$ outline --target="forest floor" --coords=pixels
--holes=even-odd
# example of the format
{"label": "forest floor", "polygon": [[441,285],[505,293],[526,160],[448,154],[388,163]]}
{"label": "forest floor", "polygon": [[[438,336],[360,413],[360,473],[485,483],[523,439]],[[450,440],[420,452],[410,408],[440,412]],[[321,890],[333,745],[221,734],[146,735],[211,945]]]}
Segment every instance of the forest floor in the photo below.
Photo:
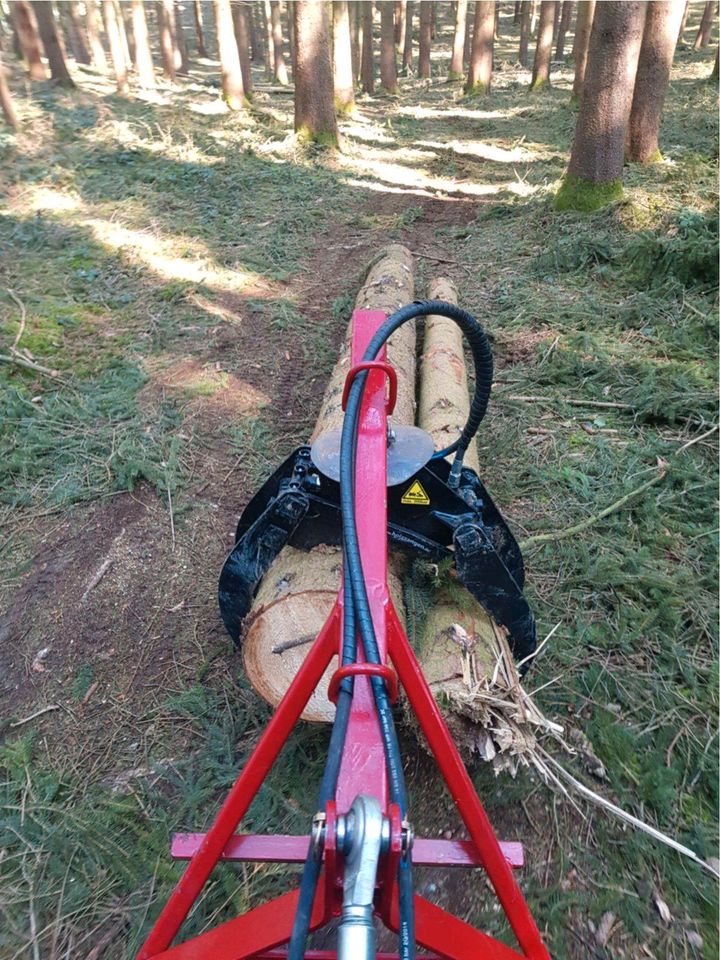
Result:
{"label": "forest floor", "polygon": [[[356,117],[343,122],[344,151],[338,158],[298,149],[292,137],[292,95],[258,91],[252,114],[229,115],[217,100],[217,65],[205,61],[177,86],[146,99],[117,97],[103,78],[78,68],[75,92],[12,82],[24,132],[0,132],[4,204],[0,221],[1,353],[15,345],[55,375],[0,365],[0,689],[2,693],[0,912],[0,959],[86,957],[101,939],[106,959],[132,957],[179,872],[167,855],[171,831],[206,827],[270,713],[248,685],[216,611],[216,581],[239,514],[258,484],[309,432],[366,264],[385,242],[402,241],[416,254],[418,296],[439,273],[455,278],[462,303],[486,324],[498,359],[494,398],[479,440],[484,481],[521,536],[565,529],[657,477],[657,484],[581,534],[527,550],[528,588],[542,637],[558,626],[526,681],[546,715],[585,732],[607,773],[593,787],[708,858],[717,856],[716,478],[717,142],[715,88],[707,82],[714,52],[679,50],[663,126],[664,162],[626,171],[626,199],[592,216],[554,213],[551,200],[567,162],[576,115],[568,100],[572,74],[557,67],[552,89],[528,95],[528,73],[514,65],[515,29],[504,19],[493,96],[468,102],[457,84],[403,80],[400,97],[361,98]],[[716,957],[716,883],[705,870],[579,801],[573,806],[522,769],[514,780],[478,766],[472,775],[500,835],[527,845],[522,885],[554,958]],[[251,830],[307,831],[328,731],[304,725],[292,740],[244,823]],[[276,865],[218,868],[185,929],[196,932],[287,886],[287,872]],[[432,834],[457,835],[456,815],[410,731],[402,735],[416,827]],[[499,936],[507,936],[484,883],[419,878],[421,891]],[[437,44],[437,73],[446,70],[447,44]],[[580,778],[587,776],[579,761],[563,758]]]}

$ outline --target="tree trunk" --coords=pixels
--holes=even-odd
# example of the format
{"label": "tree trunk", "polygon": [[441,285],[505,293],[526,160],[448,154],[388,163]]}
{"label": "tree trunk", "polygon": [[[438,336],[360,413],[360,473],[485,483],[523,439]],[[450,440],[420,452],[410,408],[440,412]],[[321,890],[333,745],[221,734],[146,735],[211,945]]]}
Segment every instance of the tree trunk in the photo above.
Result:
{"label": "tree trunk", "polygon": [[124,12],[120,0],[116,0],[115,6],[117,27],[120,35],[123,54],[125,61],[126,72],[130,72],[133,68],[133,57],[131,51],[131,45],[126,26],[124,16]]}
{"label": "tree trunk", "polygon": [[[334,604],[341,581],[342,552],[340,547],[322,545],[307,552],[285,546],[263,578],[245,624],[242,651],[246,672],[254,688],[274,706],[279,702]],[[355,301],[355,308],[379,310],[390,313],[414,298],[413,258],[407,249],[399,245],[391,245],[380,253]],[[393,418],[396,423],[411,425],[414,421],[415,371],[415,325],[408,322],[392,335],[387,346],[388,360],[396,370],[398,377],[398,396]],[[311,441],[319,435],[341,427],[343,416],[341,401],[345,378],[350,365],[349,339],[347,336],[327,387]],[[336,665],[331,666],[302,716],[315,721],[332,721],[335,709],[326,697],[327,683]],[[403,616],[402,590],[393,554],[389,558],[389,589],[399,615]],[[303,43],[298,39],[298,60],[302,57]],[[324,8],[326,4],[309,1],[308,5]]]}
{"label": "tree trunk", "polygon": [[283,50],[283,40],[279,0],[271,0],[271,20],[273,39],[273,63],[274,79],[280,85],[285,87],[288,83],[288,75]]}
{"label": "tree trunk", "polygon": [[170,10],[170,17],[167,11],[167,0],[160,0],[156,3],[161,55],[164,76],[173,84],[176,79],[175,55],[174,42],[174,11]]}
{"label": "tree trunk", "polygon": [[395,25],[394,34],[395,45],[399,53],[403,52],[406,21],[406,16],[407,0],[398,0],[395,4],[395,14],[394,21]]}
{"label": "tree trunk", "polygon": [[70,39],[71,48],[76,62],[86,65],[88,65],[92,62],[86,41],[81,17],[78,8],[78,4],[77,0],[72,0],[63,7],[67,12],[67,18],[68,32]]}
{"label": "tree trunk", "polygon": [[394,0],[383,0],[380,3],[381,25],[380,83],[383,88],[388,92],[393,94],[397,92],[397,70],[395,56],[394,23]]}
{"label": "tree trunk", "polygon": [[242,77],[244,96],[249,99],[252,91],[252,77],[249,47],[249,26],[250,8],[247,3],[242,3],[232,0],[231,5],[234,32],[238,53]]}
{"label": "tree trunk", "polygon": [[662,159],[659,148],[659,134],[662,110],[668,86],[680,20],[683,13],[684,0],[652,0],[648,4],[642,43],[638,64],[629,123],[626,150],[627,159],[633,162],[652,163]]}
{"label": "tree trunk", "polygon": [[430,57],[432,33],[432,13],[433,3],[429,0],[420,0],[420,27],[418,68],[419,76],[426,79],[431,77],[431,57]]}
{"label": "tree trunk", "polygon": [[255,3],[250,3],[248,7],[248,22],[250,30],[250,37],[251,59],[252,63],[260,63],[263,59],[263,54],[261,38],[257,26],[257,20],[258,10]]}
{"label": "tree trunk", "polygon": [[555,59],[561,62],[565,57],[565,45],[566,35],[569,28],[572,16],[574,4],[571,0],[565,0],[562,5],[562,13],[558,32]]}
{"label": "tree trunk", "polygon": [[361,84],[363,91],[371,95],[374,91],[374,64],[373,41],[373,0],[363,0],[362,5],[362,29],[363,27],[361,66]]}
{"label": "tree trunk", "polygon": [[0,106],[6,122],[12,128],[17,129],[19,124],[10,91],[7,83],[4,65],[0,56]]}
{"label": "tree trunk", "polygon": [[[273,79],[275,60],[274,42],[272,24],[272,13],[270,0],[263,0],[263,15],[265,32],[266,52],[266,72],[268,79]],[[317,1],[322,3],[322,0]]]}
{"label": "tree trunk", "polygon": [[705,47],[709,44],[715,8],[715,0],[710,0],[705,6],[696,38],[694,44],[694,49],[697,50]]}
{"label": "tree trunk", "polygon": [[177,73],[186,76],[189,72],[189,58],[188,49],[183,26],[180,6],[176,3],[174,7],[175,47],[175,61]]}
{"label": "tree trunk", "polygon": [[196,47],[198,58],[208,58],[208,53],[205,44],[203,25],[202,9],[200,0],[193,0],[193,10],[196,40]]}
{"label": "tree trunk", "polygon": [[87,32],[90,47],[93,66],[99,71],[104,72],[107,70],[107,61],[104,48],[100,36],[100,23],[98,10],[96,0],[85,0]]}
{"label": "tree trunk", "polygon": [[677,43],[682,45],[684,42],[684,35],[688,18],[690,6],[690,0],[685,0],[684,10],[678,32]]}
{"label": "tree trunk", "polygon": [[355,104],[352,65],[352,50],[350,24],[350,12],[347,0],[337,0],[332,4],[333,20],[333,60],[334,96],[335,108],[339,113],[346,114],[351,113]]}
{"label": "tree trunk", "polygon": [[24,0],[15,0],[11,9],[21,49],[31,80],[47,80],[47,72],[42,60],[41,44],[34,14],[29,4]]}
{"label": "tree trunk", "polygon": [[118,92],[124,94],[128,92],[129,88],[127,76],[127,66],[118,21],[118,15],[114,0],[103,0],[103,10],[105,25],[110,47],[111,60],[115,77]]}
{"label": "tree trunk", "polygon": [[70,87],[75,86],[68,69],[61,40],[54,21],[52,6],[50,0],[32,0],[32,5],[35,15],[46,58],[50,69],[51,79],[62,85]]}
{"label": "tree trunk", "polygon": [[555,4],[553,20],[553,45],[555,44],[559,33],[560,20],[561,14],[562,2],[559,0]]}
{"label": "tree trunk", "polygon": [[520,19],[521,7],[522,6],[521,2],[514,2],[513,24],[519,24]]}
{"label": "tree trunk", "polygon": [[476,0],[472,49],[465,92],[469,94],[483,94],[489,92],[492,78],[493,54],[493,43],[495,23],[495,3],[484,0]]}
{"label": "tree trunk", "polygon": [[714,82],[717,82],[720,75],[720,46],[717,47],[716,53],[716,57],[714,63],[713,69],[710,75],[709,79]]}
{"label": "tree trunk", "polygon": [[430,5],[431,8],[430,13],[430,21],[431,27],[430,32],[431,40],[434,40],[436,35],[436,2],[433,0],[431,0]]}
{"label": "tree trunk", "polygon": [[528,67],[528,53],[530,33],[531,15],[531,0],[524,0],[521,4],[520,38],[519,45],[519,61],[522,66]]}
{"label": "tree trunk", "polygon": [[351,53],[352,75],[353,83],[359,79],[360,69],[360,57],[362,33],[362,27],[359,3],[352,0],[348,0],[349,21],[351,44]]}
{"label": "tree trunk", "polygon": [[457,0],[455,14],[455,20],[452,53],[449,71],[449,79],[454,80],[462,79],[463,71],[463,56],[466,32],[467,5],[467,0]]}
{"label": "tree trunk", "polygon": [[132,0],[132,12],[133,32],[135,40],[135,56],[136,68],[140,85],[145,88],[155,88],[156,80],[149,39],[149,34],[145,10],[144,0]]}
{"label": "tree trunk", "polygon": [[24,59],[14,18],[12,12],[12,8],[8,5],[5,10],[5,18],[10,34],[10,43],[12,52],[16,59],[21,61]]}
{"label": "tree trunk", "polygon": [[294,75],[296,56],[296,45],[294,29],[294,19],[291,10],[286,3],[288,26],[288,39],[290,52],[291,66]]}
{"label": "tree trunk", "polygon": [[246,102],[238,47],[235,35],[231,5],[229,0],[214,0],[214,7],[221,73],[223,98],[231,110],[241,110],[246,106]]}
{"label": "tree trunk", "polygon": [[309,0],[295,0],[294,7],[296,46],[295,108],[294,127],[299,138],[334,148],[338,147],[338,132],[333,101],[333,78],[329,44],[329,34],[326,3]]}
{"label": "tree trunk", "polygon": [[405,72],[410,73],[413,68],[413,18],[415,6],[413,0],[408,0],[406,5],[405,24],[405,32],[403,46],[403,57],[402,61]]}
{"label": "tree trunk", "polygon": [[573,81],[572,98],[575,103],[582,101],[583,87],[585,80],[585,72],[590,44],[590,36],[595,15],[595,0],[583,0],[578,5],[577,21],[575,25],[575,43],[573,47],[573,58],[575,62],[575,77]]}
{"label": "tree trunk", "polygon": [[606,0],[597,4],[590,42],[582,97],[568,171],[556,199],[557,209],[593,210],[622,197],[622,174],[626,133],[632,102],[635,79],[642,41],[647,4],[633,0]]}
{"label": "tree trunk", "polygon": [[552,48],[554,16],[556,5],[555,0],[544,0],[541,4],[537,43],[530,89],[537,90],[550,84],[550,72]]}

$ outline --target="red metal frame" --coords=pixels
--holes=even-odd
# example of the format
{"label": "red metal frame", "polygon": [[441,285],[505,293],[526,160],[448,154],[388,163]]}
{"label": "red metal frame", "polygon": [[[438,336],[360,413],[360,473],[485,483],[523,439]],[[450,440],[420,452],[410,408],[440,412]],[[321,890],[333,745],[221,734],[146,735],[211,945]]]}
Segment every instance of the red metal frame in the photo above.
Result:
{"label": "red metal frame", "polygon": [[[413,864],[484,868],[517,939],[519,953],[416,895],[416,938],[421,960],[512,960],[523,956],[535,960],[549,960],[549,955],[511,871],[523,863],[520,844],[499,844],[393,607],[387,588],[386,483],[387,404],[384,383],[390,369],[384,354],[369,369],[359,425],[356,476],[356,510],[359,544],[374,624],[385,677],[390,680],[389,660],[394,668],[392,687],[399,681],[419,723],[471,839],[463,842],[416,839],[412,853]],[[173,839],[172,856],[190,861],[137,956],[139,960],[281,960],[288,954],[281,948],[290,938],[298,894],[295,890],[183,943],[170,946],[216,864],[221,860],[302,861],[307,851],[308,837],[244,836],[235,832],[330,662],[341,649],[342,590],[328,619],[207,833],[178,835]],[[389,802],[385,757],[368,674],[378,672],[359,657],[345,751],[335,801],[326,807],[324,865],[311,919],[311,930],[317,930],[341,913],[343,864],[335,845],[336,813],[345,813],[358,793],[376,795],[391,826],[390,848],[380,865],[374,912],[395,933],[399,926],[396,874],[401,842],[400,810]],[[366,345],[386,316],[376,311],[356,311],[353,315],[352,364],[360,365]],[[305,960],[331,960],[337,956],[333,951],[309,950]],[[348,671],[339,670],[333,679],[333,690]],[[397,954],[382,953],[377,960],[396,960]]]}

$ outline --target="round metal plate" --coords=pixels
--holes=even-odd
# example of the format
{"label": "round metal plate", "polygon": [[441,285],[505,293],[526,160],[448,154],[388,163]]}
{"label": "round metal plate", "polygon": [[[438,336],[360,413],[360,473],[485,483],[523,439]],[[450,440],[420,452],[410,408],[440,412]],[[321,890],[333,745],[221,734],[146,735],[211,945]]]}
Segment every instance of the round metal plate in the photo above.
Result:
{"label": "round metal plate", "polygon": [[[412,476],[430,460],[434,452],[434,442],[428,433],[420,428],[412,426],[395,426],[390,423],[391,439],[388,447],[387,476],[388,487],[400,484]],[[320,472],[331,479],[340,481],[340,453],[341,431],[335,430],[320,435],[311,447],[311,459]]]}

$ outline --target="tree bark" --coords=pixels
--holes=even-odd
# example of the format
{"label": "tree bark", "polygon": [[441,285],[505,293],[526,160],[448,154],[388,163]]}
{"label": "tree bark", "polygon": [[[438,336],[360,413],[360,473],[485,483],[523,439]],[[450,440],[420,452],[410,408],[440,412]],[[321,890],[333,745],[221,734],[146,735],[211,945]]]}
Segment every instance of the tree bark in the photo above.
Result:
{"label": "tree bark", "polygon": [[595,0],[581,0],[578,5],[575,40],[573,51],[573,56],[575,63],[575,68],[572,95],[573,101],[580,103],[583,93],[583,88],[591,34],[595,12]]}
{"label": "tree bark", "polygon": [[296,133],[300,138],[334,148],[338,147],[338,132],[333,101],[333,76],[330,56],[327,8],[325,3],[311,0],[295,0],[294,7],[296,45],[295,110],[294,125]]}
{"label": "tree bark", "polygon": [[223,99],[231,110],[242,110],[246,105],[246,100],[239,54],[234,27],[230,0],[214,0],[214,8],[221,73]]}
{"label": "tree bark", "polygon": [[174,13],[171,9],[168,17],[167,0],[157,0],[156,9],[160,41],[161,58],[165,77],[173,84],[176,79],[175,53],[174,40]]}
{"label": "tree bark", "polygon": [[394,21],[394,0],[383,0],[380,4],[381,22],[381,41],[380,74],[381,85],[388,93],[397,93],[397,70],[395,56]]}
{"label": "tree bark", "polygon": [[357,80],[359,80],[360,68],[362,33],[362,24],[359,3],[354,0],[348,0],[349,22],[351,45],[351,62],[353,83]]}
{"label": "tree bark", "polygon": [[558,33],[555,60],[562,61],[565,57],[565,45],[566,35],[569,28],[572,16],[574,4],[571,0],[565,0],[562,5],[562,11]]}
{"label": "tree bark", "polygon": [[263,15],[265,32],[266,54],[266,72],[268,79],[272,79],[274,74],[275,57],[273,31],[272,26],[272,13],[270,0],[263,0]]}
{"label": "tree bark", "polygon": [[128,92],[129,88],[127,74],[127,66],[118,21],[118,15],[114,0],[103,0],[103,11],[110,48],[111,58],[118,92],[124,94]]}
{"label": "tree bark", "polygon": [[296,56],[296,45],[294,29],[294,19],[291,10],[286,3],[288,26],[288,38],[290,53],[291,67],[294,75]]}
{"label": "tree bark", "polygon": [[202,9],[200,0],[193,0],[193,11],[196,40],[196,47],[198,58],[208,58],[208,52],[205,43],[203,24]]}
{"label": "tree bark", "polygon": [[642,41],[647,4],[633,0],[605,0],[596,7],[590,43],[583,91],[569,167],[556,200],[557,209],[593,210],[622,197],[622,174],[626,133],[632,102],[635,79]]}
{"label": "tree bark", "polygon": [[18,128],[19,124],[13,101],[7,82],[1,55],[0,57],[0,105],[4,117],[7,124],[14,129]]}
{"label": "tree bark", "polygon": [[185,36],[181,13],[181,9],[179,4],[175,3],[174,9],[175,43],[175,61],[177,73],[186,76],[189,72],[189,57],[187,44]]}
{"label": "tree bark", "polygon": [[249,34],[249,19],[251,12],[248,4],[231,0],[231,7],[234,31],[242,77],[244,94],[247,99],[251,96],[253,86],[250,57]]}
{"label": "tree bark", "polygon": [[468,0],[466,18],[466,23],[465,38],[463,50],[463,63],[464,69],[468,67],[472,48],[472,41],[473,27],[475,12],[475,2]]}
{"label": "tree bark", "polygon": [[555,0],[544,0],[541,4],[537,43],[530,89],[537,90],[550,84],[550,72],[552,48],[554,17],[556,6]]}
{"label": "tree bark", "polygon": [[710,75],[709,79],[712,81],[717,82],[720,75],[720,46],[717,47],[716,53],[716,57],[714,63],[713,69]]}
{"label": "tree bark", "polygon": [[652,0],[648,3],[642,43],[638,64],[629,123],[626,154],[630,162],[651,163],[660,161],[659,134],[663,106],[668,86],[680,20],[683,13],[684,0]]}
{"label": "tree bark", "polygon": [[684,10],[678,32],[677,43],[682,45],[684,42],[684,35],[689,13],[690,5],[690,0],[685,0]]}
{"label": "tree bark", "polygon": [[115,6],[117,27],[120,35],[123,54],[125,61],[126,72],[132,71],[134,62],[131,50],[131,41],[127,31],[124,16],[124,12],[120,0],[116,0]]}
{"label": "tree bark", "polygon": [[279,0],[271,0],[271,19],[273,39],[274,73],[274,79],[279,85],[286,86],[288,83],[288,75],[283,50],[283,40]]}
{"label": "tree bark", "polygon": [[715,0],[710,0],[705,6],[696,38],[694,44],[694,49],[698,50],[705,47],[709,44],[715,8]]}
{"label": "tree bark", "polygon": [[495,23],[495,3],[484,0],[476,0],[472,48],[467,81],[465,89],[467,94],[481,94],[490,92],[492,76],[494,35]]}
{"label": "tree bark", "polygon": [[530,33],[531,15],[531,0],[524,0],[521,4],[520,38],[519,45],[519,61],[522,66],[528,67],[528,53]]}
{"label": "tree bark", "polygon": [[467,0],[457,0],[455,14],[455,20],[452,53],[449,71],[449,79],[457,80],[461,78],[463,74],[463,58],[467,21]]}
{"label": "tree bark", "polygon": [[255,3],[250,3],[248,7],[248,22],[250,30],[250,37],[251,59],[252,63],[260,63],[263,59],[263,52],[261,39],[257,27],[257,20],[258,10]]}
{"label": "tree bark", "polygon": [[396,0],[395,6],[394,23],[394,35],[395,45],[399,53],[403,52],[406,21],[406,16],[407,0]]}
{"label": "tree bark", "polygon": [[40,39],[34,14],[29,4],[24,0],[15,0],[11,9],[21,49],[31,80],[47,80],[47,74],[46,69],[42,61],[42,55]]}
{"label": "tree bark", "polygon": [[98,9],[96,0],[85,0],[87,32],[90,47],[93,66],[99,71],[104,72],[107,70],[107,61],[104,48],[100,36],[100,25]]}
{"label": "tree bark", "polygon": [[513,24],[518,24],[520,20],[521,6],[521,2],[514,2]]}
{"label": "tree bark", "polygon": [[88,65],[91,63],[91,58],[86,41],[81,17],[78,8],[77,0],[71,0],[63,7],[67,12],[67,18],[68,34],[70,38],[70,43],[73,55],[77,63]]}
{"label": "tree bark", "polygon": [[374,63],[373,40],[373,0],[362,0],[362,26],[363,30],[361,64],[361,86],[365,93],[372,94],[374,90]]}
{"label": "tree bark", "polygon": [[413,18],[415,6],[413,0],[408,0],[406,5],[405,22],[405,32],[403,44],[403,57],[402,61],[405,72],[408,73],[412,71],[413,67]]}
{"label": "tree bark", "polygon": [[418,70],[420,77],[426,79],[431,78],[431,63],[432,13],[433,3],[428,0],[420,0],[420,26],[419,47]]}
{"label": "tree bark", "polygon": [[155,88],[156,80],[149,39],[149,34],[145,10],[144,0],[132,0],[132,13],[133,31],[135,42],[135,56],[136,68],[140,85],[145,88]]}
{"label": "tree bark", "polygon": [[333,63],[334,97],[335,107],[338,112],[344,114],[351,113],[355,105],[350,22],[350,12],[347,0],[337,0],[332,4],[333,20]]}
{"label": "tree bark", "polygon": [[56,27],[50,0],[33,0],[32,4],[43,46],[50,70],[51,79],[64,86],[73,87],[75,86],[67,66],[62,42]]}

